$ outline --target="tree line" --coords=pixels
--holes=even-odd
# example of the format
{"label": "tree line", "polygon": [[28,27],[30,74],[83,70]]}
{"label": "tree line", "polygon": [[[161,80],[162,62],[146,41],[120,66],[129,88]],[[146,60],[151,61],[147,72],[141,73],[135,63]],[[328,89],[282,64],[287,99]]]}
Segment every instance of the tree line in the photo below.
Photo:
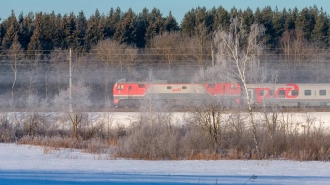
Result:
{"label": "tree line", "polygon": [[322,9],[314,5],[313,7],[307,7],[300,10],[296,8],[279,10],[277,8],[273,9],[269,6],[262,8],[258,8],[254,11],[249,8],[244,10],[233,7],[229,11],[221,6],[208,9],[201,7],[190,9],[185,15],[180,25],[170,11],[167,17],[163,15],[158,8],[153,8],[151,11],[145,8],[140,12],[136,13],[129,9],[125,12],[118,7],[116,9],[112,8],[106,14],[100,13],[97,9],[88,19],[82,10],[76,15],[72,13],[62,15],[60,14],[40,12],[35,13],[31,12],[26,15],[20,13],[17,17],[14,12],[7,18],[2,20],[0,24],[0,48],[2,51],[10,48],[15,39],[19,42],[23,49],[28,51],[41,50],[45,52],[58,48],[65,49],[72,48],[84,52],[88,52],[103,39],[112,39],[124,44],[133,45],[139,48],[147,48],[151,47],[151,39],[157,35],[168,32],[179,31],[185,36],[206,35],[211,36],[213,32],[217,30],[220,26],[229,27],[231,18],[240,17],[243,19],[243,24],[249,27],[253,24],[265,25],[265,42],[268,48],[272,49],[281,48],[283,37],[290,35],[297,37],[302,36],[306,41],[317,42],[324,46],[328,46],[330,42],[330,31],[329,27],[330,23],[329,15]]}

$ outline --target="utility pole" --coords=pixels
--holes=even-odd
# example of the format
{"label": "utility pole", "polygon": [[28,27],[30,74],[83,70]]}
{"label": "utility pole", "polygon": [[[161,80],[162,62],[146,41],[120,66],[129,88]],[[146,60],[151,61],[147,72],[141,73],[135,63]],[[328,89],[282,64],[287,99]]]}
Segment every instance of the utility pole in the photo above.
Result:
{"label": "utility pole", "polygon": [[[69,116],[73,125],[73,137],[77,139],[78,139],[78,134],[77,132],[78,126],[81,121],[81,116],[79,120],[78,117],[77,112],[73,113],[72,106],[72,50],[70,47],[69,54]],[[72,112],[73,114],[73,119],[71,116]]]}
{"label": "utility pole", "polygon": [[72,112],[72,51],[70,47],[69,54],[69,110],[71,114]]}
{"label": "utility pole", "polygon": [[212,70],[213,68],[212,73],[213,73],[212,76],[212,81],[214,84],[215,76],[214,61],[214,54],[213,45],[211,41],[211,50],[212,64]]}
{"label": "utility pole", "polygon": [[[152,98],[149,93],[149,109],[150,123],[151,127],[153,124],[153,120],[152,122],[153,117],[152,112]],[[152,70],[153,69],[149,68],[149,88],[153,88],[151,84],[152,82]]]}
{"label": "utility pole", "polygon": [[213,44],[211,42],[211,51],[212,63],[212,67],[214,67],[214,55]]}

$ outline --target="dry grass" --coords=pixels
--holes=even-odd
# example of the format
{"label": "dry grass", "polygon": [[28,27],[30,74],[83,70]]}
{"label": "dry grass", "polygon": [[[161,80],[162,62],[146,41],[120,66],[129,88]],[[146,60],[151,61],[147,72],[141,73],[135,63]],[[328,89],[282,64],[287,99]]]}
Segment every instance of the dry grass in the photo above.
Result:
{"label": "dry grass", "polygon": [[[199,126],[191,119],[189,123],[179,124],[169,124],[169,115],[164,114],[157,117],[153,120],[152,125],[149,124],[148,117],[139,116],[138,124],[133,124],[129,127],[109,128],[105,130],[81,126],[78,131],[78,138],[72,138],[72,131],[56,128],[49,128],[44,126],[43,119],[38,120],[39,127],[33,127],[33,132],[25,132],[24,122],[20,124],[12,124],[4,117],[0,119],[0,142],[16,142],[20,144],[43,146],[43,153],[49,154],[61,148],[70,148],[79,149],[85,152],[97,154],[103,159],[105,154],[111,153],[111,157],[135,159],[158,160],[206,160],[231,159],[235,160],[248,159],[258,159],[250,128],[245,123],[240,120],[231,120],[227,123],[223,122],[219,127],[216,137],[210,135],[207,129]],[[261,155],[261,159],[286,159],[302,161],[309,160],[330,161],[330,129],[323,126],[315,127],[316,123],[311,121],[307,123],[308,119],[305,124],[304,131],[299,131],[300,125],[296,124],[286,124],[285,127],[277,127],[271,136],[264,124],[259,124],[257,131]],[[33,117],[35,120],[41,117]],[[217,138],[216,142],[213,138]]]}
{"label": "dry grass", "polygon": [[103,154],[108,152],[109,146],[107,141],[96,138],[89,140],[76,139],[69,137],[38,137],[24,136],[16,143],[21,144],[26,144],[30,145],[43,146],[44,148],[44,153],[48,153],[52,150],[56,150],[62,148],[71,148],[80,149],[88,153]]}

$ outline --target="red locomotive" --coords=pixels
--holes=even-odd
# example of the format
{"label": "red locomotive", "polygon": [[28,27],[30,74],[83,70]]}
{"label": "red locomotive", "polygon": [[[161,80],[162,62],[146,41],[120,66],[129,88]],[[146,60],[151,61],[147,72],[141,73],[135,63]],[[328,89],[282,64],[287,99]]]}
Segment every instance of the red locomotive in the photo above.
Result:
{"label": "red locomotive", "polygon": [[154,99],[177,103],[183,100],[193,100],[208,97],[218,98],[225,97],[239,102],[241,94],[241,89],[239,83],[169,83],[165,80],[162,80],[150,82],[127,82],[123,79],[116,82],[113,88],[113,97],[115,106],[123,107],[127,107],[138,106],[141,100],[147,100],[150,96]]}

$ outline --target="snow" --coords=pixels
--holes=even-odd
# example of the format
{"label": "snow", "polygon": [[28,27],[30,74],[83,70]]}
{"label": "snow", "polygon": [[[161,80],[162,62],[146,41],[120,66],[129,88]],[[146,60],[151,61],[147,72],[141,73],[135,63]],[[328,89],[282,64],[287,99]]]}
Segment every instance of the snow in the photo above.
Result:
{"label": "snow", "polygon": [[[122,126],[126,127],[130,125],[138,120],[141,112],[88,112],[83,114],[87,115],[88,123],[95,125],[102,124],[107,128],[112,127]],[[301,113],[290,112],[286,113],[278,113],[278,120],[283,123],[294,124],[291,126],[302,125],[306,124],[307,119],[311,123],[313,123],[316,128],[320,126],[325,127],[330,127],[330,116],[329,112],[311,112]],[[71,123],[68,114],[55,112],[40,112],[38,114],[50,121],[53,127],[56,126],[69,129],[71,128]],[[18,123],[23,121],[21,120],[27,119],[31,112],[8,112],[6,113],[1,113],[0,118],[4,117],[8,119],[10,123]],[[172,112],[171,115],[173,123],[178,124],[183,124],[184,120],[188,113],[180,112]],[[264,120],[264,114],[261,112],[256,112],[254,113],[256,121],[260,121]],[[246,114],[247,123],[249,118],[247,112]],[[224,117],[225,115],[229,116],[229,114],[224,113]],[[149,114],[146,112],[142,114]],[[271,117],[271,114],[268,115]]]}
{"label": "snow", "polygon": [[[279,120],[288,121],[292,123],[297,123],[304,124],[308,118],[311,122],[313,122],[317,124],[317,125],[322,122],[323,126],[330,127],[330,116],[329,112],[308,112],[304,113],[298,112],[288,112],[286,113],[279,113],[278,118]],[[89,116],[92,120],[92,122],[105,121],[105,123],[108,115],[109,113],[111,117],[116,124],[120,124],[126,126],[130,125],[135,120],[138,118],[141,113],[135,112],[115,112],[111,113],[98,112],[94,113],[89,113]],[[181,122],[182,120],[188,113],[180,112],[173,112],[172,115],[171,115],[174,121]],[[257,120],[265,119],[264,118],[264,113],[260,112],[254,112],[255,116]]]}
{"label": "snow", "polygon": [[179,185],[190,184],[232,184],[236,185],[249,184],[292,184],[296,185],[313,184],[321,185],[330,184],[330,163],[326,162],[308,161],[306,162],[278,160],[252,160],[246,161],[242,160],[190,161],[186,160],[178,161],[164,161],[130,160],[121,159],[119,160],[111,160],[111,156],[105,156],[80,152],[79,150],[67,149],[61,149],[55,150],[45,147],[10,144],[0,144],[0,185],[19,184],[159,184],[163,185],[168,184],[175,184]]}

